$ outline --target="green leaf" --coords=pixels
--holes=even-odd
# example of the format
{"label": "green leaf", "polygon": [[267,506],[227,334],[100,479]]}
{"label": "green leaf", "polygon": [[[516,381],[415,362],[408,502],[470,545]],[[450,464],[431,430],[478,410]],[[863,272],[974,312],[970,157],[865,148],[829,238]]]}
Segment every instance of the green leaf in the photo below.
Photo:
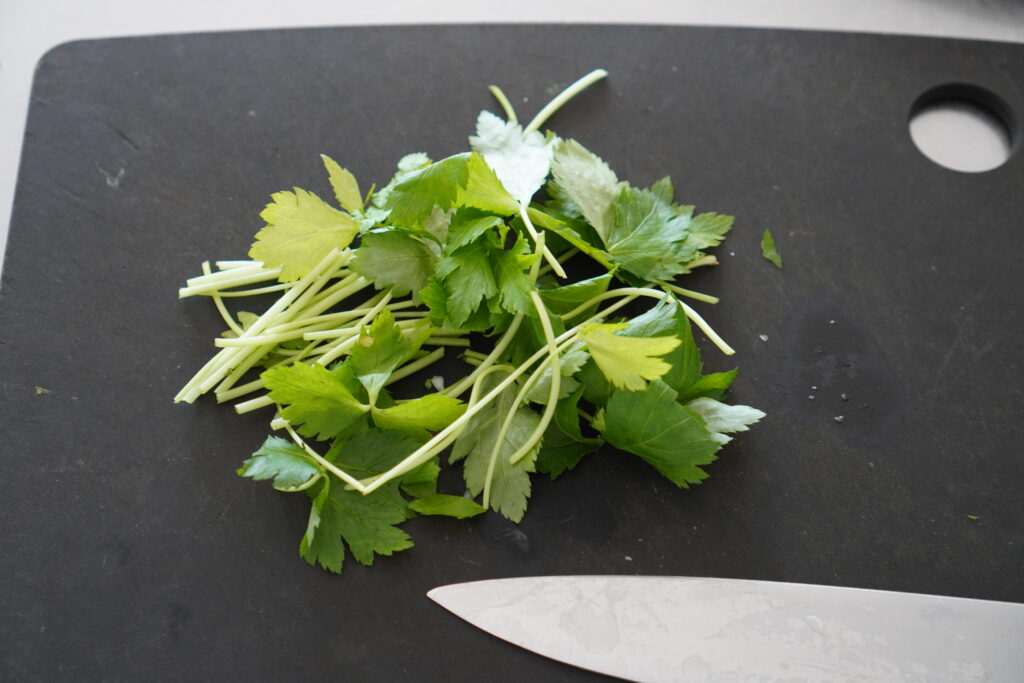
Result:
{"label": "green leaf", "polygon": [[309,365],[298,363],[275,367],[262,373],[261,378],[273,401],[286,406],[281,412],[282,417],[298,427],[299,434],[325,439],[335,436],[365,413],[370,408],[357,400],[346,384],[344,373],[331,371],[319,364]]}
{"label": "green leaf", "polygon": [[419,498],[427,496],[436,492],[437,482],[440,472],[440,467],[437,456],[410,471],[402,477],[400,487],[403,492],[411,496]]}
{"label": "green leaf", "polygon": [[516,238],[515,243],[508,249],[491,249],[492,265],[500,293],[500,303],[503,309],[512,313],[532,313],[534,309],[529,293],[534,290],[534,283],[525,270],[529,268],[535,257],[528,253],[528,246],[524,238]]}
{"label": "green leaf", "polygon": [[[608,273],[567,285],[548,289],[540,289],[539,293],[547,308],[552,312],[558,314],[566,313],[591,299],[604,293],[608,289],[612,276]],[[588,311],[580,313],[580,317],[587,317]]]}
{"label": "green leaf", "polygon": [[[526,440],[539,423],[540,417],[528,408],[514,405],[516,390],[514,386],[505,390],[485,408],[474,416],[454,444],[451,459],[452,463],[465,458],[464,479],[471,494],[476,497],[483,491],[492,452],[506,415],[514,413],[513,421],[497,453],[490,491],[490,507],[514,522],[519,522],[525,512],[531,489],[529,473],[533,471],[537,448],[514,465],[509,463],[510,458]],[[492,390],[504,377],[501,373],[493,373],[482,384],[483,395]]]}
{"label": "green leaf", "polygon": [[615,174],[603,160],[590,152],[575,140],[568,139],[560,142],[556,148],[551,166],[552,175],[562,194],[571,200],[579,209],[582,214],[606,242],[612,226],[613,216],[613,206],[622,187]]}
{"label": "green leaf", "polygon": [[378,289],[393,288],[393,296],[403,296],[411,292],[415,293],[427,285],[434,269],[436,257],[423,242],[406,232],[395,230],[385,230],[367,233],[364,237],[351,262],[351,269],[372,281]]}
{"label": "green leaf", "polygon": [[237,470],[237,474],[257,480],[273,479],[273,488],[280,490],[287,490],[300,486],[319,474],[320,469],[304,450],[291,441],[270,435],[258,450],[254,452],[251,458],[245,460],[241,468]]}
{"label": "green leaf", "polygon": [[378,427],[388,429],[417,432],[424,430],[435,431],[445,428],[465,412],[467,406],[457,399],[440,393],[432,393],[410,400],[402,402],[385,409],[374,409],[373,418]]}
{"label": "green leaf", "polygon": [[687,271],[686,265],[697,255],[697,250],[686,242],[688,217],[678,215],[672,207],[650,190],[625,187],[615,199],[610,227],[606,239],[608,253],[613,261],[635,275],[648,281],[669,280]]}
{"label": "green leaf", "polygon": [[342,167],[332,159],[324,154],[320,156],[329,175],[329,181],[340,207],[351,213],[363,211],[363,200],[356,180],[352,173]]}
{"label": "green leaf", "polygon": [[699,350],[694,340],[689,320],[676,300],[667,296],[646,312],[630,320],[627,326],[620,334],[624,336],[639,337],[654,337],[673,336],[681,342],[678,346],[660,358],[672,367],[659,378],[674,389],[680,391],[692,385],[700,375],[702,364]]}
{"label": "green leaf", "polygon": [[357,342],[352,348],[347,362],[358,380],[367,390],[371,405],[375,404],[380,390],[384,387],[392,372],[408,359],[418,348],[426,336],[421,334],[416,342],[409,341],[395,322],[392,315],[388,309],[384,309],[376,318],[368,329],[361,332]]}
{"label": "green leaf", "polygon": [[518,213],[519,205],[504,187],[495,173],[479,154],[473,152],[469,157],[467,163],[467,181],[458,191],[456,205],[473,207],[503,216],[510,216]]}
{"label": "green leaf", "polygon": [[613,446],[640,456],[678,486],[688,488],[690,484],[698,484],[709,475],[700,468],[715,460],[715,453],[720,447],[698,413],[677,403],[675,390],[662,382],[655,379],[644,392],[630,392],[616,391],[610,396],[604,415],[604,436]]}
{"label": "green leaf", "polygon": [[388,193],[384,207],[390,210],[390,222],[395,225],[407,227],[415,227],[423,223],[436,206],[445,211],[455,205],[460,189],[466,185],[469,175],[467,163],[468,155],[462,154],[443,159],[419,170],[413,171],[403,180],[395,185]]}
{"label": "green leaf", "polygon": [[299,279],[313,268],[333,249],[342,249],[348,246],[358,231],[358,224],[348,215],[330,206],[314,194],[295,187],[293,192],[283,191],[272,195],[273,202],[267,205],[260,216],[268,224],[256,234],[256,239],[249,251],[249,255],[253,260],[262,261],[267,268],[283,267],[279,279],[283,282]]}
{"label": "green leaf", "polygon": [[402,433],[390,430],[376,429],[369,429],[347,440],[336,440],[325,457],[345,471],[358,479],[370,477],[388,470],[406,457],[421,445],[418,441]]}
{"label": "green leaf", "polygon": [[713,213],[703,213],[694,217],[687,227],[687,244],[697,249],[702,249],[717,246],[725,239],[726,234],[733,225],[734,217]]}
{"label": "green leaf", "polygon": [[476,208],[468,207],[459,209],[453,214],[445,244],[445,252],[450,253],[477,240],[492,229],[504,225],[502,218],[484,212]]}
{"label": "green leaf", "polygon": [[[558,398],[562,399],[574,393],[580,385],[572,376],[580,370],[590,357],[582,343],[578,343],[562,354],[559,360],[561,380]],[[532,403],[547,404],[551,389],[552,371],[549,363],[545,362],[545,368],[527,395],[526,400]]]}
{"label": "green leaf", "polygon": [[541,473],[548,474],[552,480],[569,470],[573,469],[585,456],[595,451],[599,446],[601,442],[583,442],[577,441],[563,431],[555,424],[551,424],[545,432],[544,439],[536,461],[536,470]]}
{"label": "green leaf", "polygon": [[616,387],[630,391],[641,391],[647,386],[645,381],[659,378],[668,372],[673,366],[660,358],[680,345],[680,339],[671,336],[653,337],[631,337],[612,333],[621,330],[622,326],[612,325],[584,324],[581,328],[580,336],[586,343],[592,357],[605,376]]}
{"label": "green leaf", "polygon": [[782,258],[776,246],[774,239],[770,230],[766,229],[763,234],[761,242],[761,249],[763,257],[778,268],[782,270]]}
{"label": "green leaf", "polygon": [[712,432],[712,436],[717,443],[724,444],[732,439],[726,434],[748,431],[750,425],[760,421],[765,415],[763,411],[744,405],[728,405],[710,398],[698,398],[687,403],[686,407],[701,415],[708,429]]}
{"label": "green leaf", "polygon": [[498,293],[498,285],[490,262],[488,246],[477,241],[456,250],[440,259],[436,271],[436,276],[443,279],[448,318],[455,327],[461,327],[482,301]]}
{"label": "green leaf", "polygon": [[[365,565],[371,565],[375,555],[388,555],[413,546],[409,536],[395,526],[409,517],[406,502],[399,492],[399,480],[394,480],[366,496],[354,490],[347,490],[342,482],[333,478],[310,490],[313,501],[309,523],[299,551],[309,564],[318,564],[333,572],[341,572],[346,546],[356,560]],[[359,479],[382,473],[399,462],[418,446],[417,442],[395,432],[369,430],[346,441],[337,441],[325,456],[340,468]]]}
{"label": "green leaf", "polygon": [[481,155],[508,193],[517,201],[527,203],[545,182],[549,172],[553,155],[552,144],[555,140],[546,140],[542,134],[536,131],[526,134],[520,125],[505,121],[491,112],[482,111],[477,120],[477,134],[469,139],[472,149]]}
{"label": "green leaf", "polygon": [[413,546],[412,538],[396,526],[407,518],[406,502],[399,492],[397,480],[365,496],[354,490],[348,490],[335,478],[332,486],[325,482],[316,487],[307,531],[300,544],[300,554],[311,565],[319,564],[323,568],[336,573],[341,573],[346,548],[359,563],[372,566],[375,555],[387,556]]}
{"label": "green leaf", "polygon": [[531,206],[527,211],[528,216],[535,226],[540,226],[560,237],[583,253],[591,258],[611,272],[615,272],[618,266],[612,262],[610,255],[606,252],[590,243],[579,233],[564,222]]}
{"label": "green leaf", "polygon": [[727,372],[711,373],[700,377],[679,394],[678,401],[684,404],[693,399],[703,397],[722,400],[737,374],[738,368]]}
{"label": "green leaf", "polygon": [[466,497],[436,493],[409,502],[407,507],[422,515],[440,515],[453,517],[461,519],[469,518],[481,514],[487,510],[471,499]]}
{"label": "green leaf", "polygon": [[577,378],[584,390],[584,399],[595,406],[604,406],[613,390],[613,386],[591,357],[583,366],[577,374]]}

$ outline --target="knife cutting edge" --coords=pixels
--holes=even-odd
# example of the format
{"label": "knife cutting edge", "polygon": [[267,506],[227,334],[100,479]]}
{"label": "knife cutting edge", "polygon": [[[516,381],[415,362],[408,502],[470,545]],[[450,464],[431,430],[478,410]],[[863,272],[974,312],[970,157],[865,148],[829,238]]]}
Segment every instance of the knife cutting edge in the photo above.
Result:
{"label": "knife cutting edge", "polygon": [[619,576],[554,576],[487,580],[437,587],[427,594],[432,600],[479,628],[516,645],[561,662],[621,678],[645,681],[793,680],[810,681],[1024,681],[1024,604],[853,588],[732,579]]}

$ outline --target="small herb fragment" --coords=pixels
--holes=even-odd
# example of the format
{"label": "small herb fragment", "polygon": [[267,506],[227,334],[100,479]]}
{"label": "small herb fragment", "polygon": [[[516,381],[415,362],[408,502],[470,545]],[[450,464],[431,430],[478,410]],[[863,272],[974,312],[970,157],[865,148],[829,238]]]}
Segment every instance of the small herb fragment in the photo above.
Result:
{"label": "small herb fragment", "polygon": [[782,258],[776,246],[774,239],[770,230],[765,229],[761,241],[761,246],[762,256],[777,268],[782,269]]}

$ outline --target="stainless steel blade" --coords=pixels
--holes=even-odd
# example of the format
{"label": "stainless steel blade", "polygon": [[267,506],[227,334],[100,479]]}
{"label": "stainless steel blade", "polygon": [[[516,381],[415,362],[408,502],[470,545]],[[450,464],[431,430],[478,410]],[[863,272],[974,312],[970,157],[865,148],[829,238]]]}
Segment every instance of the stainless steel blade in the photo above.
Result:
{"label": "stainless steel blade", "polygon": [[550,658],[617,677],[642,681],[874,681],[925,682],[1024,681],[1024,604],[850,588],[743,580],[677,577],[565,576],[490,580],[444,586],[430,591],[427,596],[457,615],[493,635]]}

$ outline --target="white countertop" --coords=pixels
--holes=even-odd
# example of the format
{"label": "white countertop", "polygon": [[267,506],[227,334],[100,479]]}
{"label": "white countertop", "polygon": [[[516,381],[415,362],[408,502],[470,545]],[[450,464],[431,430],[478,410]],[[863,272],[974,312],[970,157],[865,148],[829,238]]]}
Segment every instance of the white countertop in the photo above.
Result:
{"label": "white countertop", "polygon": [[555,22],[724,25],[895,33],[1024,42],[1024,0],[731,0],[722,3],[705,0],[632,0],[628,3],[576,0],[558,2],[530,0],[500,3],[460,0],[437,2],[394,0],[382,3],[345,3],[322,0],[221,0],[177,0],[171,3],[152,3],[136,0],[0,0],[0,258],[5,247],[33,71],[40,57],[53,46],[75,39],[219,30],[377,24]]}

